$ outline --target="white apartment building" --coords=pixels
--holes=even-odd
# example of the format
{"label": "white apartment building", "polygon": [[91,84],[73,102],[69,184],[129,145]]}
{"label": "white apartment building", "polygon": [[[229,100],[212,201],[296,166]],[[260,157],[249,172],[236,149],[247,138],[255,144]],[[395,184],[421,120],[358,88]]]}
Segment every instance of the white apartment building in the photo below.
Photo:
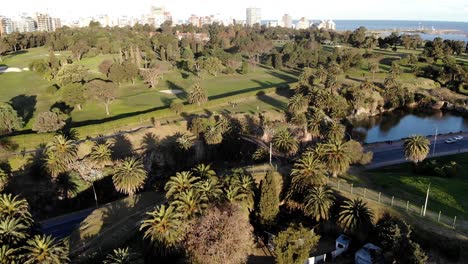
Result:
{"label": "white apartment building", "polygon": [[302,17],[296,24],[296,29],[306,29],[310,27],[310,25],[311,25],[309,20],[308,20],[304,17]]}
{"label": "white apartment building", "polygon": [[332,20],[321,20],[321,21],[317,26],[318,29],[322,29],[323,27],[323,29],[332,30],[336,30],[336,23]]}
{"label": "white apartment building", "polygon": [[248,26],[252,26],[255,24],[261,24],[261,9],[259,8],[247,8],[246,11],[246,25]]}
{"label": "white apartment building", "polygon": [[288,14],[284,14],[286,15],[282,15],[284,16],[282,17],[280,26],[287,28],[292,28],[293,24],[292,21],[292,17]]}

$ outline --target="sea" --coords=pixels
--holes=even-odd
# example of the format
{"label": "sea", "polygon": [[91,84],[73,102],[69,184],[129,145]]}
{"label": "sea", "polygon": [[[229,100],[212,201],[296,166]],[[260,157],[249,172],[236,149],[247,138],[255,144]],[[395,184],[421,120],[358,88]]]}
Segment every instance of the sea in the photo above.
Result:
{"label": "sea", "polygon": [[[362,26],[366,27],[369,30],[380,30],[389,32],[407,30],[430,30],[434,29],[435,31],[442,30],[454,30],[458,32],[447,34],[426,34],[418,33],[425,40],[432,40],[437,37],[444,39],[457,40],[468,42],[468,22],[431,21],[403,20],[333,20],[336,24],[336,29],[339,31],[343,31],[348,30],[352,31]],[[311,20],[312,23],[320,24],[320,20]],[[262,24],[267,24],[269,21],[262,21]],[[297,24],[297,20],[292,22]],[[386,36],[384,32],[382,36]]]}
{"label": "sea", "polygon": [[335,20],[337,31],[354,30],[361,26],[363,26],[370,30],[400,31],[405,30],[433,30],[437,31],[442,30],[454,30],[458,32],[447,34],[419,34],[424,40],[432,40],[437,37],[454,40],[468,41],[468,22],[431,21],[401,20]]}

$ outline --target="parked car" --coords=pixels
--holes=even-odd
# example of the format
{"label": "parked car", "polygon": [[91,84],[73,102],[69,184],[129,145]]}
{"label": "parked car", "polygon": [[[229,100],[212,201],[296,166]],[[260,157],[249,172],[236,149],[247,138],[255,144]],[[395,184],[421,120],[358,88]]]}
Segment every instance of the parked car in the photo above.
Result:
{"label": "parked car", "polygon": [[460,135],[459,136],[455,136],[454,139],[458,140],[462,140],[464,137]]}
{"label": "parked car", "polygon": [[446,140],[445,139],[445,143],[450,144],[454,143],[458,140],[454,138],[450,138]]}

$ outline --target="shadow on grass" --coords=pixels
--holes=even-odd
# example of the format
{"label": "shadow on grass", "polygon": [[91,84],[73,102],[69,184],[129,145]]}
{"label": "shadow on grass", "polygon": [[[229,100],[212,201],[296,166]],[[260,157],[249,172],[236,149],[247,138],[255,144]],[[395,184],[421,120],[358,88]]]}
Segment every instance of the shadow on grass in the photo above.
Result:
{"label": "shadow on grass", "polygon": [[28,123],[29,121],[32,117],[36,109],[37,98],[36,95],[26,95],[22,94],[14,97],[10,100],[10,102],[12,106],[17,112],[19,116],[23,119],[24,123]]}

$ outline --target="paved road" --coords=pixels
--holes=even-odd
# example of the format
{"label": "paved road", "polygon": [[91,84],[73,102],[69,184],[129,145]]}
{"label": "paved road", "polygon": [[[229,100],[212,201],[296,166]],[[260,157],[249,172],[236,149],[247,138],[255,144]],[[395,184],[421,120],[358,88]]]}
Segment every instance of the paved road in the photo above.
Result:
{"label": "paved road", "polygon": [[47,235],[51,235],[56,238],[61,239],[69,236],[74,229],[88,216],[97,208],[93,207],[61,216],[60,216],[40,222],[41,231]]}
{"label": "paved road", "polygon": [[[370,169],[377,168],[389,165],[398,164],[406,162],[403,151],[403,141],[401,140],[391,143],[393,144],[383,143],[385,142],[372,144],[365,146],[365,149],[372,151],[374,155],[372,163],[365,167]],[[428,137],[431,143],[431,147],[429,157],[433,157],[442,156],[466,152],[468,152],[468,133],[459,133],[457,134],[441,135],[437,137],[437,142],[435,146],[435,156],[434,153],[434,137]],[[461,135],[465,138],[454,143],[450,144],[445,143],[446,139],[456,136],[457,135]]]}

